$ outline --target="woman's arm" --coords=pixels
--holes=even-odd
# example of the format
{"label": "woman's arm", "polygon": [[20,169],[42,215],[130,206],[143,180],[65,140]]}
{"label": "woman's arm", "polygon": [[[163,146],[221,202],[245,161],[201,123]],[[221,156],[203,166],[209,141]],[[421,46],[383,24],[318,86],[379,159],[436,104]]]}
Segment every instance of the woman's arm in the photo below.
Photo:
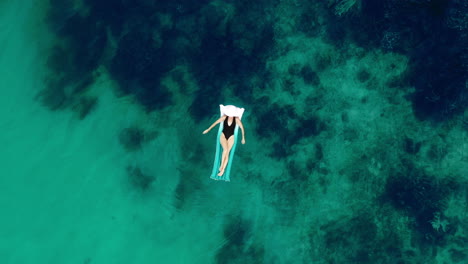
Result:
{"label": "woman's arm", "polygon": [[243,125],[241,121],[237,116],[236,118],[236,122],[239,126],[241,128],[242,136],[242,144],[245,144],[245,134]]}
{"label": "woman's arm", "polygon": [[207,129],[204,131],[203,130],[203,134],[205,134],[209,132],[215,125],[223,121],[225,121],[223,120],[227,117],[225,116],[220,117],[217,121],[216,121]]}

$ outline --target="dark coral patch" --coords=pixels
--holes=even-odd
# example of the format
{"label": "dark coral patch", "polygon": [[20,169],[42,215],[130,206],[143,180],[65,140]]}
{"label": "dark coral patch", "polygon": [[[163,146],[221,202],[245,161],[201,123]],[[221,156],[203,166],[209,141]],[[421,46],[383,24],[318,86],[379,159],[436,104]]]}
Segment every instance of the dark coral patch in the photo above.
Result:
{"label": "dark coral patch", "polygon": [[124,148],[128,151],[134,151],[139,150],[142,146],[144,142],[145,138],[145,134],[143,130],[139,128],[135,127],[129,127],[122,130],[119,135],[119,141]]}
{"label": "dark coral patch", "polygon": [[292,75],[296,76],[300,74],[301,68],[300,64],[296,63],[292,64],[288,67],[288,72],[291,76]]}
{"label": "dark coral patch", "polygon": [[128,179],[131,185],[135,188],[140,191],[148,191],[155,180],[154,176],[152,176],[142,172],[143,171],[139,168],[134,166],[128,166],[127,169],[127,173]]}
{"label": "dark coral patch", "polygon": [[[410,58],[410,67],[407,78],[411,85],[416,88],[411,100],[415,115],[420,119],[428,119],[438,122],[443,121],[461,113],[468,107],[468,97],[466,93],[466,86],[468,67],[467,45],[468,35],[464,33],[467,29],[463,19],[468,10],[468,6],[461,1],[435,0],[420,1],[416,0],[408,1],[396,1],[386,0],[382,1],[364,0],[360,2],[359,12],[352,16],[337,16],[330,10],[326,18],[330,21],[327,25],[327,34],[331,42],[340,48],[348,40],[368,49],[378,48],[383,50],[402,53]],[[366,79],[364,74],[357,78],[361,81]]]}
{"label": "dark coral patch", "polygon": [[[291,147],[299,141],[300,139],[313,136],[317,136],[326,129],[325,123],[318,116],[313,116],[302,118],[299,117],[294,110],[293,106],[280,106],[277,104],[273,104],[267,109],[258,109],[256,132],[263,137],[276,139],[277,141],[273,142],[273,148],[271,154],[272,157],[279,159],[283,158],[291,154]],[[266,100],[259,100],[264,104]]]}
{"label": "dark coral patch", "polygon": [[413,139],[409,138],[405,138],[404,141],[404,149],[407,153],[412,154],[417,154],[419,151],[421,146],[421,142],[415,142]]}
{"label": "dark coral patch", "polygon": [[119,86],[123,94],[134,94],[138,101],[149,110],[153,110],[162,108],[170,104],[171,100],[170,94],[166,88],[160,84],[161,77],[171,69],[175,61],[171,48],[163,44],[159,48],[148,33],[135,29],[121,38],[119,46],[115,55],[111,62],[110,69],[111,75],[119,82]]}
{"label": "dark coral patch", "polygon": [[291,125],[293,126],[290,130],[286,131],[283,130],[283,136],[280,136],[280,140],[274,143],[274,150],[271,155],[276,158],[280,158],[285,157],[291,154],[292,149],[291,147],[303,138],[314,136],[318,136],[320,133],[326,129],[325,125],[317,116],[313,116],[305,119],[299,119]]}
{"label": "dark coral patch", "polygon": [[[81,6],[64,1],[52,0],[48,20],[51,28],[60,39],[55,52],[58,56],[52,55],[50,69],[56,74],[51,83],[53,91],[63,85],[72,87],[83,78],[89,80],[97,66],[101,65],[108,69],[111,77],[117,81],[119,94],[135,96],[137,102],[144,106],[147,111],[159,110],[173,103],[169,88],[161,85],[161,79],[173,69],[175,65],[182,63],[189,66],[200,90],[195,93],[194,102],[191,107],[191,115],[199,121],[212,113],[210,106],[219,104],[221,92],[224,87],[235,87],[232,94],[246,103],[252,103],[252,77],[266,82],[265,60],[274,44],[274,32],[272,23],[267,19],[260,22],[255,18],[260,14],[266,14],[270,1],[253,2],[237,1],[216,6],[207,0],[197,1],[180,0],[172,1],[97,1],[85,0]],[[56,96],[46,96],[43,101],[48,102],[53,109],[61,109],[79,101],[79,95],[71,95],[66,91],[59,91]],[[226,18],[227,11],[232,12],[232,17]]]}
{"label": "dark coral patch", "polygon": [[408,165],[405,171],[394,175],[387,179],[384,196],[386,200],[390,202],[396,208],[402,210],[415,219],[415,223],[414,228],[419,234],[421,241],[431,244],[440,244],[445,243],[445,238],[449,235],[450,231],[444,232],[440,231],[434,228],[431,222],[435,220],[437,216],[444,217],[441,213],[446,209],[448,196],[457,189],[457,185],[454,179],[450,178],[443,180],[438,180],[434,177],[430,176],[420,169],[415,168],[411,165]]}
{"label": "dark coral patch", "polygon": [[217,252],[215,258],[217,263],[221,264],[248,263],[264,263],[263,260],[264,252],[263,247],[260,247],[254,244],[247,244],[253,232],[250,222],[240,217],[232,217],[227,223],[224,228],[223,233],[225,241],[224,245]]}
{"label": "dark coral patch", "polygon": [[363,69],[362,68],[359,72],[358,70],[357,77],[360,82],[365,82],[370,79],[371,75],[370,74],[367,70]]}
{"label": "dark coral patch", "polygon": [[281,107],[277,104],[273,104],[269,109],[264,109],[267,110],[263,113],[260,113],[258,117],[256,130],[257,134],[263,137],[270,137],[276,135],[282,136],[286,136],[291,129],[290,125],[292,121],[296,120],[297,116],[292,106],[287,106]]}
{"label": "dark coral patch", "polygon": [[211,116],[219,111],[219,105],[221,101],[221,87],[213,85],[207,84],[194,95],[193,101],[190,107],[190,114],[194,119],[198,121],[202,120],[207,117]]}
{"label": "dark coral patch", "polygon": [[463,250],[453,248],[449,250],[451,260],[455,263],[462,263],[468,259],[468,254]]}
{"label": "dark coral patch", "polygon": [[316,116],[312,116],[305,119],[300,120],[298,128],[296,129],[296,133],[294,133],[294,136],[300,138],[305,137],[316,136],[326,129],[325,123],[322,121]]}
{"label": "dark coral patch", "polygon": [[46,85],[44,89],[38,93],[37,97],[44,106],[51,110],[55,110],[64,109],[66,105],[68,99],[63,88],[64,83],[59,80],[49,80]]}
{"label": "dark coral patch", "polygon": [[262,76],[265,70],[265,61],[264,54],[272,46],[272,30],[270,25],[265,28],[252,27],[245,25],[245,31],[241,32],[237,32],[232,27],[239,27],[243,20],[239,18],[235,24],[231,25],[231,32],[223,36],[214,35],[210,33],[206,34],[203,38],[201,44],[192,61],[192,67],[203,94],[207,94],[203,98],[204,102],[200,102],[197,95],[196,99],[192,105],[192,109],[195,113],[195,117],[209,114],[204,108],[203,104],[219,104],[219,96],[223,87],[227,84],[233,84],[235,88],[234,95],[251,101],[250,97],[253,88],[249,83],[250,78],[255,74]]}
{"label": "dark coral patch", "polygon": [[[418,52],[412,57],[412,71],[409,79],[411,84],[415,86],[416,90],[412,97],[413,107],[416,116],[421,119],[429,119],[437,121],[442,121],[455,115],[463,112],[468,106],[468,99],[466,85],[468,78],[468,54],[465,47],[460,47],[453,46],[452,42],[460,42],[457,32],[452,30],[451,36],[447,36],[444,42],[440,41],[436,44],[430,44],[422,46]],[[446,33],[444,35],[450,34]]]}
{"label": "dark coral patch", "polygon": [[104,25],[95,22],[91,17],[83,15],[79,13],[74,13],[69,17],[63,18],[59,21],[50,21],[55,27],[57,35],[61,37],[65,42],[57,46],[63,45],[58,58],[56,53],[51,55],[55,58],[53,61],[55,65],[48,65],[52,69],[66,74],[71,81],[75,81],[91,73],[98,65],[108,41]]}
{"label": "dark coral patch", "polygon": [[320,84],[320,80],[319,77],[316,72],[315,73],[309,65],[306,65],[301,69],[300,74],[303,79],[305,83],[311,85],[316,86]]}
{"label": "dark coral patch", "polygon": [[192,169],[183,167],[185,168],[179,168],[180,176],[179,181],[176,187],[174,195],[174,204],[175,208],[180,210],[184,207],[188,200],[194,196],[198,190],[202,189],[202,180],[199,173],[195,173]]}
{"label": "dark coral patch", "polygon": [[96,97],[91,97],[87,96],[85,97],[81,97],[78,102],[78,103],[73,106],[73,110],[77,113],[78,118],[82,120],[83,119],[88,115],[96,108],[98,100]]}
{"label": "dark coral patch", "polygon": [[[319,228],[324,234],[324,259],[330,263],[401,263],[402,259],[402,244],[400,239],[395,232],[390,231],[382,231],[385,233],[384,237],[379,237],[380,230],[372,217],[366,214],[353,217],[347,217],[325,224]],[[315,230],[311,235],[310,244],[314,246],[314,236],[316,236]],[[340,255],[335,253],[340,251]]]}
{"label": "dark coral patch", "polygon": [[[101,62],[105,48],[108,43],[108,39],[105,26],[101,23],[97,23],[91,17],[79,11],[68,1],[58,1],[52,0],[47,21],[54,33],[61,38],[52,48],[47,61],[47,65],[51,72],[50,76],[46,77],[46,88],[40,93],[40,97],[43,104],[52,110],[64,109],[70,107],[75,107],[87,101],[87,98],[82,98],[83,94],[94,81],[94,72]],[[77,116],[82,117],[83,113]]]}
{"label": "dark coral patch", "polygon": [[220,34],[216,32],[205,32],[200,36],[196,36],[201,39],[199,48],[193,52],[191,66],[202,93],[207,95],[202,97],[204,102],[200,102],[197,95],[194,102],[190,108],[195,112],[193,117],[206,116],[213,112],[207,112],[203,104],[210,104],[211,101],[216,105],[220,103],[219,98],[222,89],[228,85],[232,85],[234,88],[233,93],[235,97],[241,98],[246,102],[251,102],[252,86],[250,82],[253,76],[257,76],[261,78],[266,76],[265,63],[266,57],[274,43],[273,25],[268,22],[260,23],[249,15],[253,15],[251,9],[246,9],[244,13],[237,12],[235,16],[226,24],[225,34]]}

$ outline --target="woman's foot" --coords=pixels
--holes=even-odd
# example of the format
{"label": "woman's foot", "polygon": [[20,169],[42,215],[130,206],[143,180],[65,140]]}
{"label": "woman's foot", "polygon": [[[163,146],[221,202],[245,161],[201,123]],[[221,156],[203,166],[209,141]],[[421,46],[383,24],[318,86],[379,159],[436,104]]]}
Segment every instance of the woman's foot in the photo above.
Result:
{"label": "woman's foot", "polygon": [[224,168],[221,170],[220,171],[217,175],[220,176],[222,176],[224,173]]}
{"label": "woman's foot", "polygon": [[226,167],[224,163],[225,163],[224,160],[223,160],[220,165],[219,168],[218,172],[219,171],[220,173],[223,169],[224,171],[225,166]]}

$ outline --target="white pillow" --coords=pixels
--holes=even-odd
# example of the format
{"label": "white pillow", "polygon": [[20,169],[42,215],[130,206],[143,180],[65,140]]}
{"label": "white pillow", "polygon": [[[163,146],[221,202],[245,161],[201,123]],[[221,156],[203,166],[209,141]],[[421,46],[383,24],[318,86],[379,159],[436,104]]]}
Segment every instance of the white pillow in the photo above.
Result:
{"label": "white pillow", "polygon": [[220,108],[221,116],[226,115],[228,116],[239,117],[239,119],[242,119],[242,116],[245,110],[244,108],[240,108],[233,105],[229,105],[225,106],[221,104],[220,103]]}

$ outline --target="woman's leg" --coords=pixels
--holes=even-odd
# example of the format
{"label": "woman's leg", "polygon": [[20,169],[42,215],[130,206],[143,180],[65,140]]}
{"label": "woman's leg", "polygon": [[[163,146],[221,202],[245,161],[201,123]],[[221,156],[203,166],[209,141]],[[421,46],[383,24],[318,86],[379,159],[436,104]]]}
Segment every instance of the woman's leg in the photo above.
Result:
{"label": "woman's leg", "polygon": [[[226,154],[226,151],[228,147],[227,141],[224,135],[224,133],[221,133],[220,139],[220,143],[223,149],[221,160],[221,164],[219,168],[219,171],[221,171],[224,165],[225,158]],[[220,174],[217,175],[220,176]]]}
{"label": "woman's leg", "polygon": [[227,165],[229,160],[229,156],[230,150],[231,150],[234,143],[234,136],[231,136],[227,141],[227,146],[225,150],[227,150],[222,153],[226,152],[226,154],[225,156],[223,155],[224,159],[224,161],[221,167],[220,168],[220,174],[217,175],[220,176],[224,173],[224,171]]}

